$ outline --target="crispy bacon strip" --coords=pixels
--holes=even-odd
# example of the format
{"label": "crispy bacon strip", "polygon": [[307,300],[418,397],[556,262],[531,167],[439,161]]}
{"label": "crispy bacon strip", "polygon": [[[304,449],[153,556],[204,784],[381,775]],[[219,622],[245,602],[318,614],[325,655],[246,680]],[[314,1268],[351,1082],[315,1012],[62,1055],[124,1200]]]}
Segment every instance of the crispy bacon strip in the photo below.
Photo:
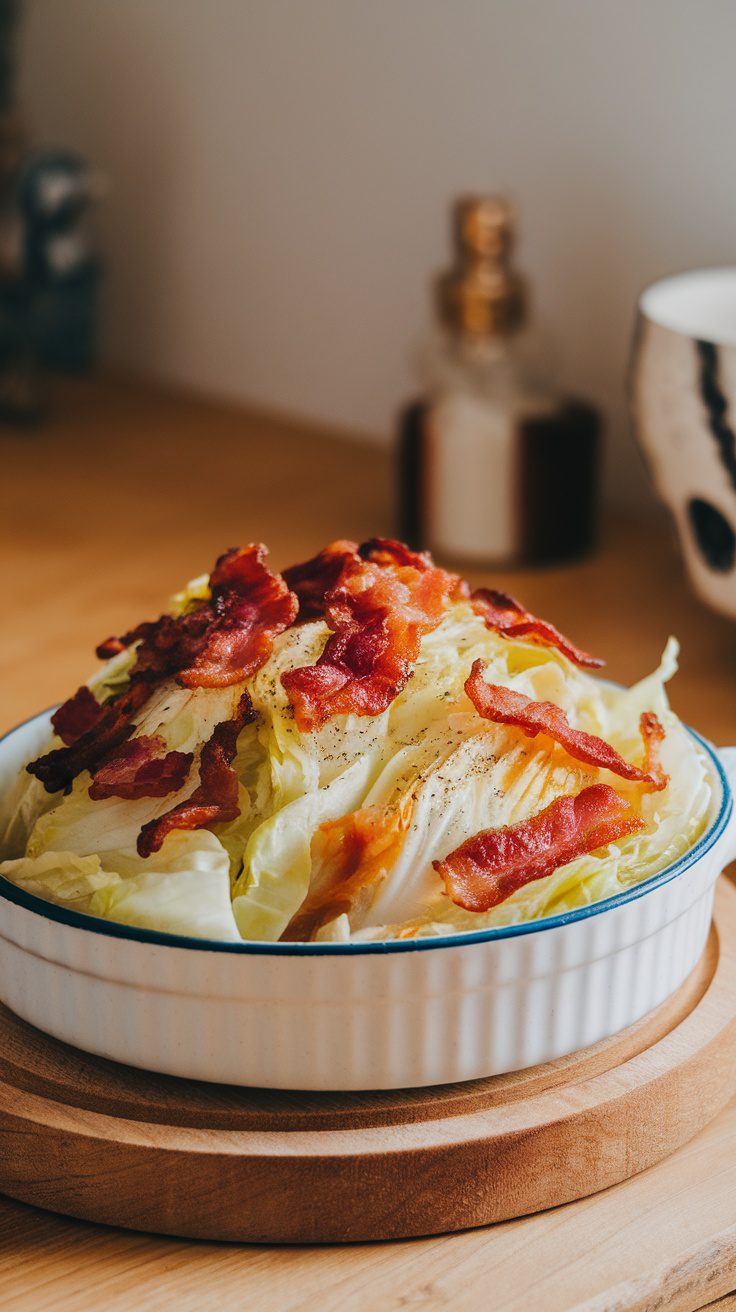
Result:
{"label": "crispy bacon strip", "polygon": [[346,563],[358,561],[358,548],[356,543],[348,540],[337,540],[326,547],[311,559],[283,570],[283,577],[289,588],[297,596],[299,604],[298,620],[303,621],[320,618],[324,615],[327,594],[335,587]]}
{"label": "crispy bacon strip", "polygon": [[84,770],[93,771],[105,756],[127,739],[135,726],[132,718],[148,697],[150,690],[144,683],[137,683],[130,686],[123,695],[100,706],[102,713],[93,726],[67,746],[53,750],[27,765],[27,770],[41,781],[48,792],[52,793],[69,787],[76,776]]}
{"label": "crispy bacon strip", "polygon": [[[156,686],[175,676],[184,687],[226,687],[250,677],[270,655],[275,637],[294,621],[299,602],[281,576],[273,573],[264,565],[265,547],[253,544],[241,549],[231,549],[219,558],[210,576],[210,600],[181,616],[162,615],[157,621],[145,622],[120,637],[112,637],[97,648],[97,655],[106,660],[138,642],[128,690],[120,697],[98,706],[89,690],[81,689],[52,717],[55,729],[67,746],[44,755],[27,767],[51,793],[67,787],[82,770],[94,771],[129,738],[135,726],[131,717],[144,704]],[[104,795],[106,774],[89,795],[94,799]]]}
{"label": "crispy bacon strip", "polygon": [[640,731],[644,744],[644,757],[643,768],[648,777],[656,781],[653,786],[655,791],[661,791],[669,781],[669,776],[665,773],[661,764],[659,750],[665,739],[665,730],[654,712],[643,712],[640,718]]}
{"label": "crispy bacon strip", "polygon": [[[360,558],[385,567],[409,566],[419,570],[434,569],[436,566],[429,552],[414,552],[405,544],[395,539],[373,538],[362,544],[358,550]],[[448,574],[447,578],[451,581],[448,595],[453,599],[470,597],[470,588],[466,581],[456,574]]]}
{"label": "crispy bacon strip", "polygon": [[163,797],[182,788],[188,775],[193,759],[193,754],[166,750],[166,742],[158,735],[141,735],[125,742],[108,755],[105,761],[94,774],[89,793],[91,800],[101,800],[113,797],[135,800],[145,797]]}
{"label": "crispy bacon strip", "polygon": [[178,617],[166,614],[153,621],[144,621],[122,636],[110,638],[96,648],[96,655],[102,659],[107,659],[135,643],[139,644],[130,678],[146,681],[151,686],[175,675],[200,654],[212,622],[211,606],[206,605]]}
{"label": "crispy bacon strip", "polygon": [[597,784],[586,788],[577,795],[558,798],[537,815],[519,824],[495,830],[483,831],[467,840],[442,860],[432,862],[445,884],[446,892],[454,903],[471,912],[487,912],[527,884],[546,877],[578,856],[598,849],[642,829],[644,825],[626,801],[607,785]]}
{"label": "crispy bacon strip", "polygon": [[434,567],[433,559],[428,552],[415,552],[405,544],[395,539],[377,538],[372,538],[361,544],[357,551],[361,558],[386,567],[409,566],[420,570]]}
{"label": "crispy bacon strip", "polygon": [[288,941],[308,941],[323,924],[343,913],[350,913],[363,898],[368,898],[385,877],[394,861],[403,842],[410,818],[410,811],[369,806],[337,819],[325,822],[318,829],[313,842],[313,859],[318,871],[302,906],[281,937]]}
{"label": "crispy bacon strip", "polygon": [[579,666],[594,668],[601,667],[605,662],[576,646],[550,623],[531,614],[517,601],[508,595],[493,589],[479,588],[472,593],[470,599],[473,608],[484,620],[487,627],[508,638],[526,637],[557,649]]}
{"label": "crispy bacon strip", "polygon": [[[395,545],[378,541],[361,546],[358,558],[346,560],[336,585],[325,596],[325,618],[333,632],[316,664],[284,673],[282,681],[294,710],[297,726],[303,731],[318,729],[336,714],[376,715],[386,709],[411,677],[422,637],[440,624],[448,601],[455,593],[457,578],[401,547],[402,558],[389,561],[386,556]],[[381,561],[370,558],[375,554],[381,556]]]}
{"label": "crispy bacon strip", "polygon": [[[416,553],[397,540],[374,538],[359,546],[351,540],[337,540],[326,547],[313,558],[283,571],[283,576],[289,587],[299,597],[299,621],[324,617],[328,601],[328,596],[337,585],[345,568],[351,565],[356,566],[362,559],[389,569],[406,565],[422,571],[435,567],[429,553]],[[452,596],[469,596],[469,586],[458,576],[452,576],[456,581]]]}
{"label": "crispy bacon strip", "polygon": [[250,546],[243,549],[232,549],[219,558],[210,577],[212,600],[210,605],[214,613],[213,623],[207,634],[201,651],[190,666],[180,671],[178,680],[186,687],[226,687],[250,677],[266,660],[272,651],[274,638],[294,622],[298,609],[298,601],[281,575],[272,573],[265,565],[265,546]]}
{"label": "crispy bacon strip", "polygon": [[256,671],[270,655],[275,637],[292,623],[298,610],[298,602],[281,575],[272,573],[265,564],[266,547],[252,544],[242,549],[231,549],[219,558],[210,576],[211,599],[191,611],[175,617],[167,614],[154,621],[144,622],[119,638],[111,638],[97,648],[98,657],[107,658],[136,642],[140,643],[130,678],[158,682],[173,675],[186,687],[223,687],[242,681]]}
{"label": "crispy bacon strip", "polygon": [[134,640],[134,631],[130,631],[132,632],[121,637],[112,636],[97,645],[95,649],[95,653],[100,660],[108,660],[124,651]]}
{"label": "crispy bacon strip", "polygon": [[570,756],[584,763],[608,770],[627,780],[644,784],[657,792],[667,787],[668,777],[659,764],[657,749],[664,738],[664,731],[654,712],[648,712],[641,716],[641,730],[645,746],[644,768],[630,764],[603,738],[572,728],[563,709],[551,702],[537,702],[522,693],[504,686],[486,683],[483,676],[484,666],[482,660],[475,660],[464,689],[480,715],[487,720],[520,728],[529,737],[535,737],[541,732],[563,746]]}
{"label": "crispy bacon strip", "polygon": [[105,708],[95,697],[88,686],[82,685],[73,696],[60,706],[50,720],[55,732],[66,746],[71,746],[85,734],[90,732],[99,726],[105,715]]}
{"label": "crispy bacon strip", "polygon": [[237,749],[237,739],[244,726],[256,718],[249,694],[244,692],[233,719],[219,723],[201,750],[199,767],[200,782],[190,797],[142,827],[137,842],[138,853],[144,858],[159,850],[168,834],[175,829],[192,830],[235,819],[240,813],[238,794],[238,776],[232,765]]}

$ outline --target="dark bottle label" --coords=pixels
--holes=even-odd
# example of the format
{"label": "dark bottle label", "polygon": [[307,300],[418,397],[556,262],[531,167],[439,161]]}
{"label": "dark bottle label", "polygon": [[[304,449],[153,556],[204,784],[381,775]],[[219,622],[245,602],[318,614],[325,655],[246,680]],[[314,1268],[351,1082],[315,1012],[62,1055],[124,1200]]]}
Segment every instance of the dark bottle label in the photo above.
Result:
{"label": "dark bottle label", "polygon": [[407,406],[400,414],[397,447],[398,499],[398,526],[400,538],[415,550],[426,548],[426,468],[424,442],[424,431],[427,406],[424,401],[416,401]]}
{"label": "dark bottle label", "polygon": [[550,563],[584,554],[593,547],[597,520],[597,496],[599,453],[599,417],[594,409],[582,403],[573,401],[565,404],[559,411],[543,416],[526,418],[519,425],[518,436],[517,513],[519,517],[520,558],[529,563]]}
{"label": "dark bottle label", "polygon": [[[577,401],[563,402],[558,409],[518,418],[509,413],[505,439],[512,457],[495,465],[490,444],[482,429],[478,435],[480,458],[468,466],[461,453],[467,450],[468,432],[465,428],[459,448],[453,428],[438,431],[432,421],[432,407],[422,400],[409,404],[400,414],[397,450],[398,496],[398,533],[413,549],[430,549],[443,559],[476,564],[544,564],[572,559],[589,551],[595,540],[600,441],[599,416],[593,408]],[[477,534],[472,531],[478,508],[478,478],[486,483],[487,515],[492,516],[500,494],[509,500],[505,515],[506,533],[502,546],[497,522],[491,535],[485,518],[477,521]],[[462,551],[452,548],[445,520],[450,506],[461,507],[468,506],[458,537],[469,544]],[[463,483],[473,479],[472,495],[463,496]],[[492,553],[487,537],[496,542]]]}

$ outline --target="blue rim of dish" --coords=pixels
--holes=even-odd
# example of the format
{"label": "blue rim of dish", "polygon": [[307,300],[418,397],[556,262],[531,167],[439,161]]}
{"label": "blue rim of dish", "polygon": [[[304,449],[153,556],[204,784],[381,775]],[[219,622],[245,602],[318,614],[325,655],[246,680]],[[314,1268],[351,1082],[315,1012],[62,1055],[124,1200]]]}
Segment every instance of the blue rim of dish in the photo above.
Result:
{"label": "blue rim of dish", "polygon": [[[721,783],[722,794],[719,812],[709,830],[678,860],[648,879],[608,898],[557,915],[513,925],[410,940],[394,940],[351,943],[294,943],[210,940],[135,927],[64,908],[19,888],[0,875],[0,898],[36,913],[48,920],[109,937],[127,939],[150,945],[183,948],[189,950],[254,955],[314,957],[396,953],[465,946],[537,933],[587,919],[636,900],[682,874],[711,849],[725,831],[733,813],[734,801],[730,784],[715,747],[689,726],[684,726],[708,756]],[[0,737],[0,746],[20,730],[52,713],[55,707],[29,718]]]}

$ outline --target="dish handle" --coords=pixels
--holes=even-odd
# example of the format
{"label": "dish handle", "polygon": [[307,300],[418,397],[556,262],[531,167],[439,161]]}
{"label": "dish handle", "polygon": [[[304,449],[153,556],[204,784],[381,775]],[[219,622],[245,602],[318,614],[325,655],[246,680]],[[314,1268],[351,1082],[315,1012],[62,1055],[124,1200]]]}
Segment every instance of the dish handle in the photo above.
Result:
{"label": "dish handle", "polygon": [[734,796],[734,811],[729,824],[723,836],[723,850],[722,855],[725,866],[736,860],[736,747],[717,748],[717,753],[720,760]]}

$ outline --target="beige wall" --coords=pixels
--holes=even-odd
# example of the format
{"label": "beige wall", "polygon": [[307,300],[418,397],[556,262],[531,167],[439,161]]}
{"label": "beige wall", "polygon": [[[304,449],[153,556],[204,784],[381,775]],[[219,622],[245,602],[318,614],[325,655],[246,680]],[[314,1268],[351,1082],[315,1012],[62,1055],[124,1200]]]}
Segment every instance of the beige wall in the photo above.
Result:
{"label": "beige wall", "polygon": [[693,265],[735,261],[736,211],[732,137],[736,119],[736,0],[62,0],[28,0],[22,90],[27,117],[42,140],[77,146],[108,172],[112,188],[100,221],[110,266],[105,350],[110,359],[167,380],[385,436],[396,404],[412,387],[410,349],[425,320],[428,275],[446,260],[446,202],[458,189],[507,187],[516,195],[523,215],[522,263],[534,281],[539,320],[558,339],[558,367],[567,383],[598,399],[612,417],[610,485],[624,496],[642,477],[626,431],[622,376],[637,289],[662,273]]}

